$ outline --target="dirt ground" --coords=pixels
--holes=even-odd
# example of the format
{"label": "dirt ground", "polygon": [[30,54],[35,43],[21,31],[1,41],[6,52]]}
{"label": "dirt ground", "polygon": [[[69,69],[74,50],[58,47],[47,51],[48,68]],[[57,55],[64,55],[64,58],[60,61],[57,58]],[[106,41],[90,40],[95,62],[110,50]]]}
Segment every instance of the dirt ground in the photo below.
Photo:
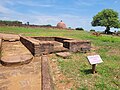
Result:
{"label": "dirt ground", "polygon": [[70,79],[72,78],[67,78],[60,70],[58,66],[57,60],[58,59],[52,58],[56,56],[54,54],[52,55],[53,54],[49,55],[50,56],[48,57],[53,59],[49,60],[50,65],[50,69],[53,81],[54,87],[55,90],[72,90],[72,89],[74,85],[74,80]]}
{"label": "dirt ground", "polygon": [[[12,66],[4,66],[0,64],[0,90],[41,90],[41,64],[40,57],[34,57],[32,61],[28,64]],[[24,47],[20,44],[19,40],[18,42],[14,42],[8,43],[7,42],[3,43],[2,47],[3,51],[2,50],[3,55],[9,56],[14,54],[15,55],[28,53],[28,51],[24,49],[21,49]]]}

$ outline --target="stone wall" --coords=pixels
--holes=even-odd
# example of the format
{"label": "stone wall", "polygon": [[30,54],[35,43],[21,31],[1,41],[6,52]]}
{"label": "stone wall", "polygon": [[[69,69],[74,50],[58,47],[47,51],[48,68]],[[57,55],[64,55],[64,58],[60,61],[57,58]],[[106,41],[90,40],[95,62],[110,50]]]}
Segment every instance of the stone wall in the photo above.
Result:
{"label": "stone wall", "polygon": [[41,65],[41,74],[42,80],[41,78],[42,85],[41,86],[41,90],[54,90],[54,88],[52,78],[50,74],[50,69],[48,57],[47,55],[43,55],[41,58],[41,62],[42,60]]}
{"label": "stone wall", "polygon": [[2,39],[0,39],[0,49],[1,51],[2,43]]}
{"label": "stone wall", "polygon": [[91,46],[91,42],[88,40],[64,40],[63,47],[64,45],[64,47],[69,49],[69,51],[74,52],[78,52],[84,49],[89,50],[90,50]]}
{"label": "stone wall", "polygon": [[54,43],[50,41],[42,41],[44,42],[40,42],[40,50],[41,54],[48,54],[53,52],[54,50]]}
{"label": "stone wall", "polygon": [[63,43],[65,39],[66,40],[74,40],[72,38],[68,38],[60,37],[30,37],[36,39],[36,40],[45,41],[57,41]]}
{"label": "stone wall", "polygon": [[59,37],[55,37],[55,41],[57,41],[63,43],[64,43],[64,40],[73,40],[70,38],[65,38]]}
{"label": "stone wall", "polygon": [[2,39],[0,37],[0,58],[1,60],[1,55],[2,43]]}
{"label": "stone wall", "polygon": [[33,38],[27,37],[20,37],[20,41],[22,42],[24,46],[26,46],[27,49],[35,56],[40,56],[44,54],[52,53],[54,50],[54,44],[50,41],[40,41]]}
{"label": "stone wall", "polygon": [[55,37],[32,37],[32,38],[42,41],[55,41]]}
{"label": "stone wall", "polygon": [[[76,40],[69,38],[53,37],[31,37],[33,38],[29,37],[20,37],[20,41],[27,47],[34,56],[40,56],[44,54],[46,54],[53,53],[55,49],[54,46],[55,41],[63,43],[63,47],[69,49],[69,51],[74,52],[85,51],[85,52],[90,50],[91,46],[91,42],[87,40]],[[58,49],[60,48],[59,46]]]}
{"label": "stone wall", "polygon": [[[40,52],[38,52],[39,47],[39,43],[35,40],[34,40],[31,38],[24,37],[20,36],[20,40],[25,47],[34,55],[35,55]],[[36,52],[36,50],[37,50],[37,51]]]}

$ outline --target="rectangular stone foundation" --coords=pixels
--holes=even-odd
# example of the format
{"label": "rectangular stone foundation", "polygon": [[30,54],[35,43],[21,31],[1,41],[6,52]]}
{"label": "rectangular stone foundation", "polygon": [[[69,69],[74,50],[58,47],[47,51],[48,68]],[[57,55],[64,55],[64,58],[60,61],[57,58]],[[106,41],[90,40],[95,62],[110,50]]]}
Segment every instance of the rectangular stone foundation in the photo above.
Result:
{"label": "rectangular stone foundation", "polygon": [[88,40],[64,40],[63,47],[64,45],[64,47],[69,49],[69,51],[74,52],[78,52],[84,50],[84,49],[89,51],[91,47],[91,42]]}
{"label": "rectangular stone foundation", "polygon": [[53,43],[49,41],[41,41],[40,43],[40,41],[33,38],[27,37],[29,38],[25,37],[20,37],[20,40],[26,47],[34,56],[40,56],[44,54],[52,53],[54,49],[53,48]]}
{"label": "rectangular stone foundation", "polygon": [[[87,51],[85,50],[90,50],[91,46],[91,42],[87,40],[75,40],[70,38],[56,37],[22,37],[21,35],[20,40],[30,51],[34,56],[40,56],[44,54],[55,53],[53,52],[57,51],[57,49],[55,47],[55,42],[59,42],[63,44],[62,48],[68,49],[70,52],[80,52],[84,50]],[[58,51],[60,51],[59,49],[62,47],[59,47],[58,46]]]}

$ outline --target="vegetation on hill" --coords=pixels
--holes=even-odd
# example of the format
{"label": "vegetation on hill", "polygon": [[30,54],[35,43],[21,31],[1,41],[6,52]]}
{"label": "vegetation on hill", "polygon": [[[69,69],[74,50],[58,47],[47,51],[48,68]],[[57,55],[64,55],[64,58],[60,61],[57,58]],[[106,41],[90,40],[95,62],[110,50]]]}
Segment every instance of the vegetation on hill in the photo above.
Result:
{"label": "vegetation on hill", "polygon": [[[100,55],[103,60],[103,63],[98,65],[97,68],[97,74],[94,75],[90,73],[91,65],[90,66],[86,57],[88,54],[87,52],[86,54],[80,53],[74,53],[70,58],[66,59],[65,59],[58,57],[52,57],[52,59],[57,59],[58,66],[60,70],[67,78],[71,78],[71,79],[74,83],[73,88],[70,89],[73,90],[113,90],[119,90],[120,88],[120,37],[107,35],[103,35],[98,37],[92,35],[90,32],[73,30],[63,30],[55,29],[37,28],[32,28],[14,27],[0,27],[0,32],[4,33],[8,33],[21,34],[27,36],[59,36],[85,40],[91,40],[92,44],[92,48],[91,53],[95,53]],[[69,81],[60,81],[60,83],[71,82]]]}
{"label": "vegetation on hill", "polygon": [[18,26],[22,25],[22,22],[18,21],[12,21],[0,20],[0,26],[3,26],[1,25],[6,26]]}

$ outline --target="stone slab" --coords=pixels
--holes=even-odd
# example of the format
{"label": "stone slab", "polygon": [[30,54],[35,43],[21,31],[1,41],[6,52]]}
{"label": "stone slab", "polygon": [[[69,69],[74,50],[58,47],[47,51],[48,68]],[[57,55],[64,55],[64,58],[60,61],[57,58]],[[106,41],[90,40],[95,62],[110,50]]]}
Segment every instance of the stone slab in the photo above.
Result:
{"label": "stone slab", "polygon": [[42,63],[41,66],[41,70],[42,74],[41,72],[42,79],[41,83],[42,81],[42,86],[41,90],[54,90],[53,87],[54,89],[52,79],[50,73],[49,65],[48,56],[47,55],[43,55],[41,58]]}
{"label": "stone slab", "polygon": [[20,39],[19,35],[12,34],[8,34],[0,33],[0,38],[1,38],[6,41],[19,41]]}
{"label": "stone slab", "polygon": [[1,51],[2,43],[2,39],[0,39],[0,49]]}
{"label": "stone slab", "polygon": [[18,64],[16,65],[21,64],[25,64],[31,61],[33,57],[31,53],[29,51],[20,41],[12,42],[4,42],[3,40],[2,45],[2,52],[1,61],[3,65],[11,65],[14,64],[12,65]]}
{"label": "stone slab", "polygon": [[21,64],[26,64],[30,62],[33,58],[33,56],[29,54],[24,54],[26,55],[18,55],[6,57],[2,57],[1,59],[1,63],[4,65],[8,65]]}
{"label": "stone slab", "polygon": [[0,58],[1,60],[1,55],[2,43],[2,39],[0,39]]}
{"label": "stone slab", "polygon": [[56,55],[64,58],[67,58],[71,56],[71,53],[69,52],[58,52],[60,53],[56,53]]}
{"label": "stone slab", "polygon": [[65,52],[70,51],[68,49],[60,46],[56,47],[54,47],[54,52],[56,53],[61,52]]}

